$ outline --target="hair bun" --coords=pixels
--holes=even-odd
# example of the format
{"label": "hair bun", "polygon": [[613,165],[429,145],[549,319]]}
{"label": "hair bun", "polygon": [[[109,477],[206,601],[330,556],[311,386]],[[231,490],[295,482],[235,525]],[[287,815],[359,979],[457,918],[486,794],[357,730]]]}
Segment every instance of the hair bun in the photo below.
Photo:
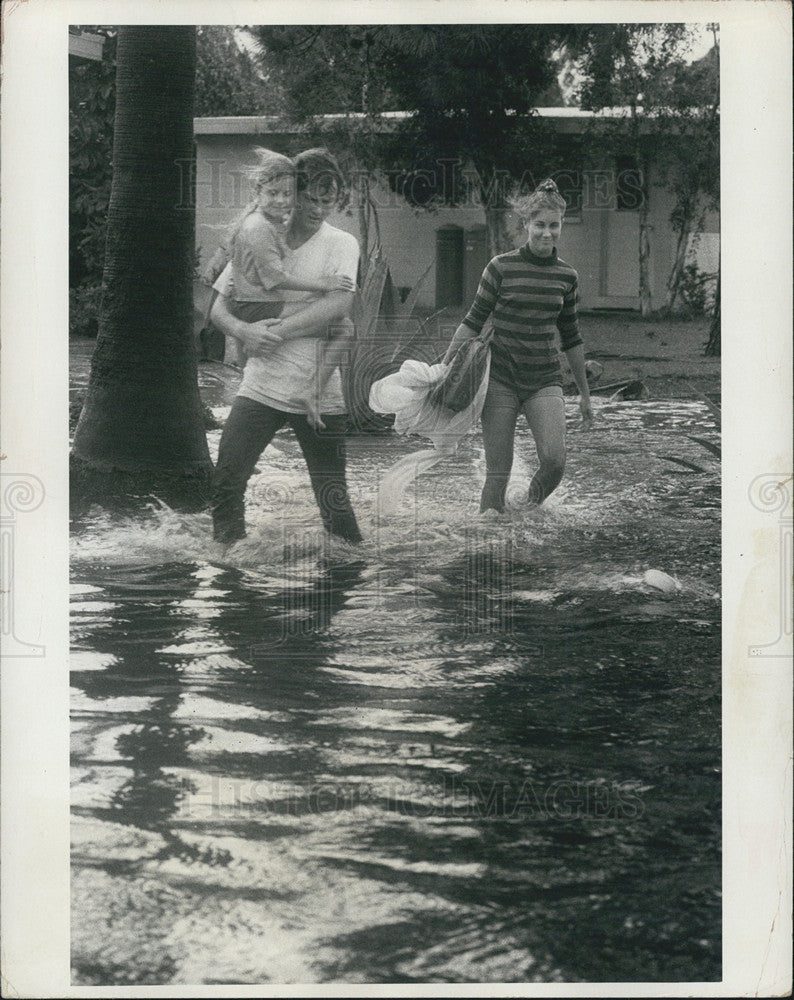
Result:
{"label": "hair bun", "polygon": [[565,199],[561,194],[555,181],[550,177],[542,180],[531,194],[513,197],[510,203],[519,216],[524,221],[529,220],[539,211],[549,209],[558,212],[563,217],[567,207]]}

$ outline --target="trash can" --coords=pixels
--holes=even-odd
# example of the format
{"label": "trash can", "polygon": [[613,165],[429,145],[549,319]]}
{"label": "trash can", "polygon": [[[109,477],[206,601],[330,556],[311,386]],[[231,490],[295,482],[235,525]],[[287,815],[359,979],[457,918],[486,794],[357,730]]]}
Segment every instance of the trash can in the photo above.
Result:
{"label": "trash can", "polygon": [[467,230],[465,234],[464,251],[464,275],[463,302],[466,307],[470,306],[475,296],[483,270],[490,260],[488,250],[487,227],[479,223]]}
{"label": "trash can", "polygon": [[462,304],[463,288],[464,230],[453,223],[439,227],[436,231],[436,308],[441,309],[449,306],[458,307]]}

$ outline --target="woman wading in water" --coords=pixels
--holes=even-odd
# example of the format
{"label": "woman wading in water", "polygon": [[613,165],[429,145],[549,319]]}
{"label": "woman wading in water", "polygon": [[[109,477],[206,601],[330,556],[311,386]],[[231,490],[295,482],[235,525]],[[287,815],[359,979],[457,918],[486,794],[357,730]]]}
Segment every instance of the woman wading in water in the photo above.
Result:
{"label": "woman wading in water", "polygon": [[586,374],[583,344],[578,329],[578,273],[556,255],[566,205],[553,180],[545,181],[529,196],[517,200],[513,205],[527,231],[528,240],[521,248],[494,257],[485,268],[473,304],[457,329],[443,361],[448,362],[462,342],[479,334],[490,315],[493,323],[489,384],[481,416],[486,463],[486,479],[481,495],[480,512],[502,512],[513,461],[514,437],[519,412],[524,414],[536,444],[539,463],[528,490],[529,504],[540,505],[562,480],[565,464],[565,416],[561,367],[555,341],[558,334],[580,393],[580,408],[585,428],[590,426],[593,420]]}

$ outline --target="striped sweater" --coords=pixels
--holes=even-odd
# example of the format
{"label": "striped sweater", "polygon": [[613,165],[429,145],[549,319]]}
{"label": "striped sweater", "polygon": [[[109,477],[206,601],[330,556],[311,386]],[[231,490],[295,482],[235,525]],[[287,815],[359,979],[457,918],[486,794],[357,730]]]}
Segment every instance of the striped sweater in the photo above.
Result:
{"label": "striped sweater", "polygon": [[554,336],[559,333],[563,351],[582,343],[578,330],[578,276],[575,270],[557,257],[556,248],[549,257],[536,256],[526,244],[520,248],[493,258],[485,268],[473,303],[462,322],[477,334],[491,314],[494,330],[491,345],[491,378],[523,394],[548,386],[562,384],[561,366]]}

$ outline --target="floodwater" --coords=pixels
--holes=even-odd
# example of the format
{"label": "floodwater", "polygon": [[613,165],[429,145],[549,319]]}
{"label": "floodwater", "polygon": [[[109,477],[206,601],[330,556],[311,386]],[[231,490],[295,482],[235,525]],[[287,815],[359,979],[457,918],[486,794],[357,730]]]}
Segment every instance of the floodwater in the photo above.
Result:
{"label": "floodwater", "polygon": [[[374,503],[380,476],[396,459],[425,445],[386,434],[349,438],[349,480],[366,543],[358,548],[323,540],[298,445],[281,433],[261,459],[250,489],[250,537],[227,550],[211,541],[209,515],[182,515],[156,504],[125,520],[98,512],[74,532],[72,559],[73,809],[73,980],[75,984],[444,983],[719,980],[721,975],[719,469],[711,451],[688,434],[716,445],[719,430],[700,401],[596,402],[597,428],[576,433],[576,405],[569,402],[569,465],[563,485],[542,510],[530,513],[520,504],[534,463],[530,438],[520,430],[509,512],[487,523],[476,516],[484,468],[479,434],[407,492],[401,513],[378,524]],[[230,379],[203,367],[203,393],[220,417],[229,404]],[[668,594],[643,581],[647,569],[663,570],[680,585]]]}

